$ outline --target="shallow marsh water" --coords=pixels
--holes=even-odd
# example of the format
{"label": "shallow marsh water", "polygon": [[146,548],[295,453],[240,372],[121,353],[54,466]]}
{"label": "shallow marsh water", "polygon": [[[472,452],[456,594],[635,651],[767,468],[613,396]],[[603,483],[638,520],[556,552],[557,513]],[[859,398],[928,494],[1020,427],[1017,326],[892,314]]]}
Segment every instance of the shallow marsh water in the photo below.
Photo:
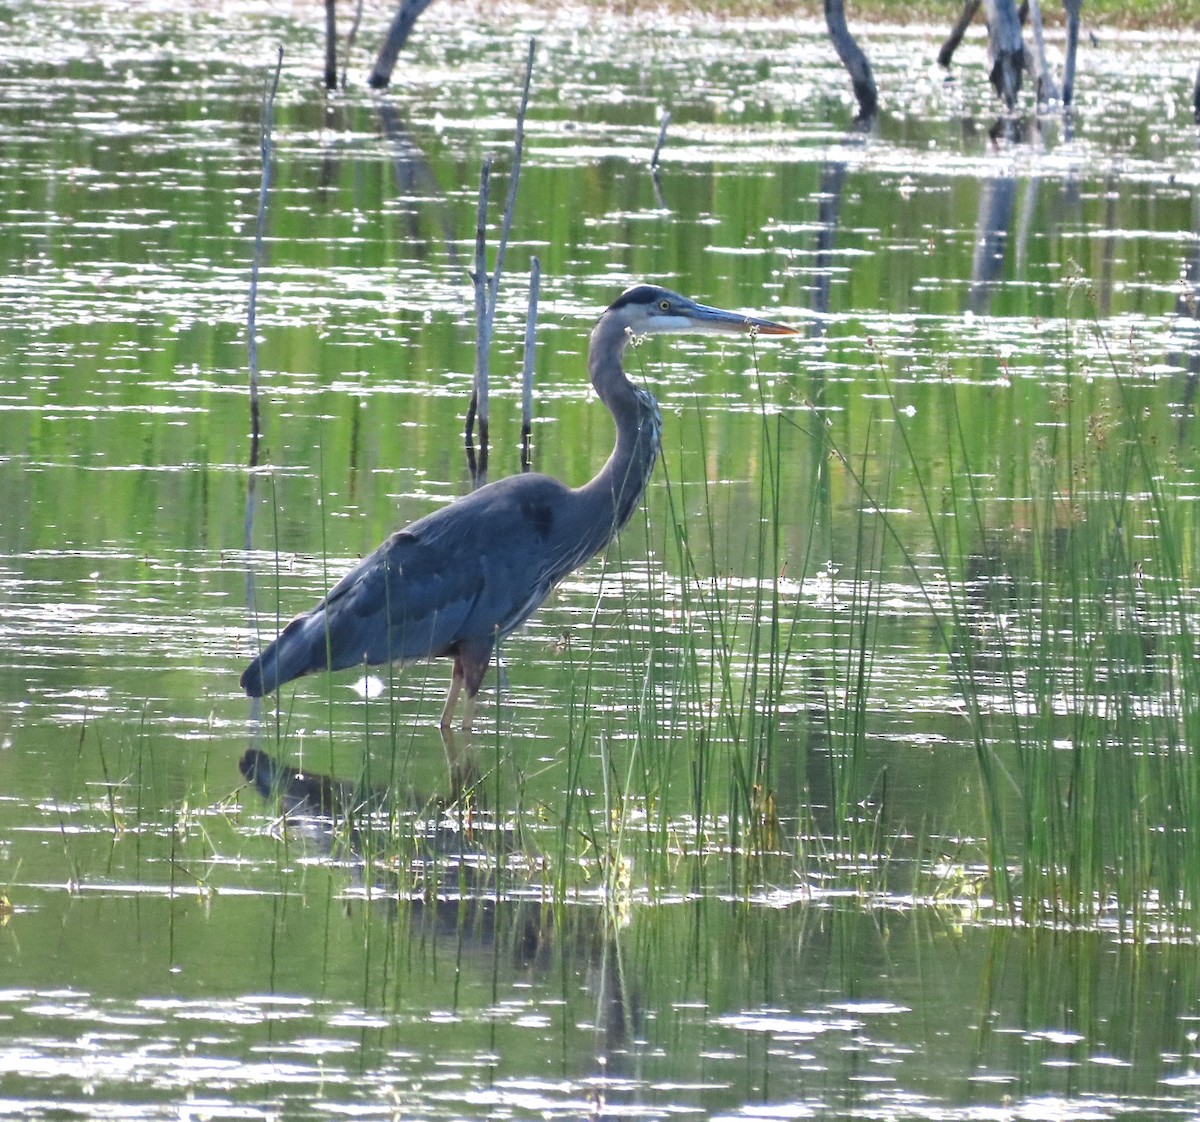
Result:
{"label": "shallow marsh water", "polygon": [[[6,219],[0,297],[0,883],[14,910],[0,917],[0,1112],[32,1117],[1118,1117],[1192,1117],[1197,1110],[1195,927],[1099,903],[1093,915],[1022,924],[992,902],[974,727],[985,728],[1016,792],[1026,761],[1006,738],[1031,727],[1066,745],[1108,703],[1114,737],[1177,707],[1145,640],[1167,601],[1099,636],[1142,653],[1081,659],[1044,558],[1117,558],[1081,515],[1116,509],[1153,535],[1155,493],[1170,501],[1188,620],[1198,532],[1192,398],[1200,357],[1200,158],[1186,100],[1200,38],[1097,31],[1082,57],[1075,122],[1025,119],[1021,139],[996,141],[979,39],[968,41],[950,84],[932,65],[936,30],[870,29],[885,115],[872,135],[853,135],[846,86],[816,24],[619,19],[585,11],[434,9],[419,26],[390,95],[366,95],[359,56],[345,96],[320,91],[318,22],[309,8],[18,4],[1,47],[0,186]],[[630,357],[665,409],[664,466],[611,557],[580,572],[506,648],[507,685],[451,771],[435,727],[447,670],[412,668],[363,699],[348,676],[300,684],[257,731],[236,678],[258,643],[392,529],[468,488],[459,430],[473,362],[469,265],[480,160],[493,151],[502,194],[521,63],[529,34],[539,42],[527,146],[494,352],[492,476],[518,470],[516,386],[529,255],[543,262],[534,458],[539,469],[582,482],[607,456],[611,427],[585,386],[584,348],[593,317],[627,282],[655,278],[704,300],[804,325],[798,342],[652,341]],[[260,308],[266,459],[249,502],[244,320],[257,197],[259,96],[277,41],[286,47]],[[243,785],[237,764],[249,746],[364,789],[388,787],[392,815],[347,826],[283,826],[278,801]],[[1117,456],[1132,429],[1157,458],[1151,486],[1126,492]],[[1154,592],[1158,554],[1150,544],[1102,586]],[[658,181],[645,167],[664,108],[674,115]],[[448,808],[452,774],[479,783],[467,811]],[[1032,811],[1013,793],[998,816],[1018,836]],[[960,666],[969,646],[979,725],[971,725]],[[1078,689],[1045,670],[1060,641]],[[981,607],[947,642],[959,596]],[[1009,588],[1048,590],[1023,617]],[[792,636],[785,656],[761,620]]]}

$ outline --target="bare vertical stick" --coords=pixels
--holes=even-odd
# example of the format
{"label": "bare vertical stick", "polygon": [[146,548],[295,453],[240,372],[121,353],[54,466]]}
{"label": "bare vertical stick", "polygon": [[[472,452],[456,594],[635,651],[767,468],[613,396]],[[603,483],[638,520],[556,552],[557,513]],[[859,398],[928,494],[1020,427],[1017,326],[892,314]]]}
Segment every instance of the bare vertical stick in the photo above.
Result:
{"label": "bare vertical stick", "polygon": [[524,346],[522,393],[522,471],[528,471],[530,466],[530,444],[532,421],[532,407],[537,311],[540,283],[540,262],[537,256],[532,256],[531,261],[528,310]]}
{"label": "bare vertical stick", "polygon": [[521,100],[516,121],[512,170],[496,255],[495,268],[490,278],[489,291],[489,334],[497,303],[504,258],[512,223],[519,182],[524,141],[524,127],[529,97],[536,45],[536,40],[532,37],[529,42],[526,71]]}
{"label": "bare vertical stick", "polygon": [[[248,556],[253,544],[254,515],[256,508],[256,468],[258,464],[261,430],[256,316],[258,281],[263,253],[267,202],[270,189],[272,145],[271,135],[273,106],[281,75],[283,48],[280,44],[273,74],[264,85],[260,130],[261,178],[247,311],[248,363],[251,433],[249,464],[251,471],[248,476],[243,528],[245,549]],[[253,568],[248,561],[245,576],[246,605],[251,631],[258,627]],[[255,725],[255,737],[259,735],[258,724],[262,699],[254,699],[251,704],[251,718]]]}
{"label": "bare vertical stick", "polygon": [[519,181],[524,139],[524,125],[528,102],[537,40],[530,38],[522,97],[517,117],[512,170],[493,271],[489,276],[486,266],[486,218],[491,159],[485,159],[482,174],[477,223],[474,280],[477,327],[475,382],[466,420],[465,434],[468,450],[472,447],[474,422],[477,415],[479,424],[481,459],[486,463],[488,440],[488,376],[489,352],[504,258],[512,223]]}
{"label": "bare vertical stick", "polygon": [[665,142],[667,130],[671,120],[671,115],[669,111],[665,111],[663,114],[657,139],[652,155],[650,163],[651,169],[657,170],[659,164],[661,151]]}
{"label": "bare vertical stick", "polygon": [[487,214],[490,185],[491,156],[484,159],[481,169],[475,248],[475,264],[472,276],[474,287],[477,330],[474,383],[466,419],[465,438],[468,449],[473,447],[474,420],[479,415],[481,447],[486,449],[488,442],[489,409],[488,404],[488,364],[491,334],[491,320],[488,314],[489,288],[486,266],[486,236]]}
{"label": "bare vertical stick", "polygon": [[259,378],[256,327],[256,311],[258,282],[262,257],[267,203],[270,185],[272,144],[271,136],[273,106],[279,83],[283,57],[283,48],[280,44],[274,72],[269,84],[265,86],[261,113],[260,146],[262,169],[247,314],[249,389],[251,420],[251,446],[249,467],[257,467],[261,428],[260,423]]}

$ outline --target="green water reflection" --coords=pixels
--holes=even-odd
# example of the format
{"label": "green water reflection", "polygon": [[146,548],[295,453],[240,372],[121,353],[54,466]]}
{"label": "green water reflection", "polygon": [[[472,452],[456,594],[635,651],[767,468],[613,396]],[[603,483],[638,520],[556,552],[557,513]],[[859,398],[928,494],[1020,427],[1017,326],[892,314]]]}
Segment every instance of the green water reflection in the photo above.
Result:
{"label": "green water reflection", "polygon": [[[1131,944],[1129,914],[1023,930],[991,902],[983,839],[990,827],[971,728],[982,727],[1010,784],[997,818],[1015,839],[1042,811],[1020,798],[1023,734],[1066,745],[1087,725],[1112,725],[1111,785],[1163,763],[1157,740],[1187,646],[1166,634],[1151,476],[1170,509],[1188,622],[1198,541],[1192,404],[1200,361],[1200,155],[1183,106],[1196,40],[1101,34],[1086,56],[1075,122],[1026,121],[1020,142],[998,144],[977,41],[950,85],[927,69],[936,31],[875,29],[870,45],[886,111],[872,136],[848,135],[849,93],[816,23],[691,26],[566,12],[456,13],[422,27],[390,96],[320,92],[316,20],[236,3],[209,10],[17,4],[0,54],[0,246],[0,884],[16,911],[0,915],[1,1109],[29,1117],[179,1117],[182,1107],[235,1117],[413,1116],[1168,1117],[1195,1113],[1196,974],[1189,927],[1148,921]],[[480,161],[491,152],[504,185],[516,82],[529,33],[540,41],[524,168],[494,350],[492,477],[519,470],[517,382],[529,257],[542,260],[535,466],[575,483],[592,476],[611,448],[611,424],[587,388],[583,348],[594,316],[630,281],[655,278],[701,299],[805,326],[798,342],[647,342],[628,362],[664,407],[664,467],[610,558],[575,575],[506,650],[505,690],[487,693],[472,829],[500,824],[506,847],[480,846],[487,875],[412,840],[452,793],[436,719],[448,670],[413,667],[366,701],[346,676],[289,690],[257,742],[284,761],[393,791],[407,841],[299,838],[237,772],[254,731],[236,678],[257,645],[388,533],[470,487],[459,433],[474,362],[470,259]],[[260,83],[278,40],[286,49],[259,311],[266,460],[248,508],[245,300],[257,202]],[[1046,656],[1078,620],[1132,620],[1096,635],[1106,657],[1061,660],[1085,687],[1072,694]],[[1045,575],[1091,558],[1112,610],[1076,605]],[[658,181],[645,166],[664,107],[674,118]],[[1134,476],[1122,447],[1152,449],[1154,470]],[[782,662],[756,618],[792,630]],[[962,697],[963,664],[981,695],[977,727]],[[1183,877],[1160,885],[1178,888],[1186,918],[1200,887]],[[971,611],[947,631],[955,589],[966,589]]]}
{"label": "green water reflection", "polygon": [[[631,925],[612,930],[601,907],[553,909],[533,901],[429,906],[345,903],[336,873],[269,858],[274,892],[264,893],[246,865],[230,875],[256,881],[251,897],[221,894],[212,901],[81,897],[63,917],[49,901],[21,918],[25,939],[43,938],[60,949],[61,962],[89,963],[66,973],[30,964],[20,984],[0,992],[8,1030],[6,1096],[49,1114],[51,1097],[80,1114],[131,1101],[152,1117],[186,1096],[195,1111],[249,1108],[296,1117],[408,1114],[424,1117],[621,1115],[802,1116],[972,1117],[990,1108],[1021,1116],[1092,1117],[1123,1113],[1165,1118],[1194,1109],[1197,978],[1192,950],[1159,946],[1137,953],[1096,936],[1060,937],[956,925],[953,913],[734,904],[716,898],[636,910]],[[20,1070],[19,1053],[56,1039],[38,1070]]]}

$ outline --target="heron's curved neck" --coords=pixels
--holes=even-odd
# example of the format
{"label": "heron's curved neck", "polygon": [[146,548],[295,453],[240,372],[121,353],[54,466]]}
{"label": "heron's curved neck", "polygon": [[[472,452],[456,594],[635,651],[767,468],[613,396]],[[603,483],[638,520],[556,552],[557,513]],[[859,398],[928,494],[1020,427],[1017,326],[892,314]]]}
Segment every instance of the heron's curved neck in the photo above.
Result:
{"label": "heron's curved neck", "polygon": [[613,452],[600,472],[579,491],[612,509],[608,535],[613,535],[629,520],[643,495],[658,456],[661,422],[657,404],[652,395],[630,382],[621,365],[621,357],[629,341],[625,327],[616,316],[606,315],[601,317],[591,335],[588,360],[591,382],[596,392],[613,417],[617,430]]}

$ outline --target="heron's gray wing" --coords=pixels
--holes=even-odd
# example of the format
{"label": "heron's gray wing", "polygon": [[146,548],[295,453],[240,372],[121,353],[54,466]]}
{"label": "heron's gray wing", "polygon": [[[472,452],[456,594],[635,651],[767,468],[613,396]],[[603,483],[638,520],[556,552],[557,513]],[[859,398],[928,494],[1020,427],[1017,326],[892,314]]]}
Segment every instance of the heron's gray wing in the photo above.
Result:
{"label": "heron's gray wing", "polygon": [[436,655],[462,640],[493,641],[514,629],[539,607],[553,587],[577,562],[562,570],[563,552],[557,542],[565,526],[564,509],[571,503],[572,493],[558,481],[542,475],[523,475],[502,480],[426,517],[392,537],[379,552],[387,552],[388,609],[393,646],[403,649],[402,658]]}
{"label": "heron's gray wing", "polygon": [[269,692],[290,679],[315,671],[409,660],[445,654],[459,643],[489,644],[527,619],[563,575],[578,564],[573,551],[558,544],[570,522],[564,517],[573,493],[547,476],[525,475],[499,481],[429,515],[398,532],[346,574],[312,611],[293,620],[243,675],[242,686],[252,694]]}

